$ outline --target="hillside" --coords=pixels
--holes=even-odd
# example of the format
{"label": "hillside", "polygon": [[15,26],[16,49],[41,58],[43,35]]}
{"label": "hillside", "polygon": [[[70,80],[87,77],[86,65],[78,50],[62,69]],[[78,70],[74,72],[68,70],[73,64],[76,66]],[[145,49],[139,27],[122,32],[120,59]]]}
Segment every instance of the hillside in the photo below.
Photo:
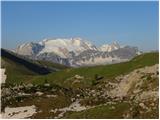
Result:
{"label": "hillside", "polygon": [[[126,74],[135,69],[140,68],[147,66],[152,66],[150,65],[158,64],[159,60],[159,53],[157,52],[154,52],[150,53],[146,53],[138,56],[132,59],[131,61],[127,62],[120,63],[108,65],[100,66],[89,67],[73,68],[67,69],[57,72],[53,74],[52,73],[45,76],[46,77],[40,76],[35,77],[32,79],[33,83],[42,84],[46,80],[51,83],[57,84],[60,85],[67,87],[76,87],[74,88],[81,87],[87,87],[91,86],[94,80],[96,75],[103,77],[102,81],[105,80],[110,80],[119,75]],[[72,84],[71,84],[75,79],[74,80],[75,75],[78,75],[82,77],[82,78],[78,84],[72,86]]]}
{"label": "hillside", "polygon": [[[34,70],[29,68],[21,62],[16,61],[8,57],[4,56],[3,51],[2,53],[2,67],[6,68],[7,72],[7,80],[5,81],[12,83],[19,83],[23,81],[30,82],[37,84],[43,84],[45,81],[56,84],[66,87],[87,87],[91,86],[94,80],[96,75],[104,77],[103,78],[103,80],[110,79],[122,74],[126,74],[131,71],[135,69],[147,66],[150,66],[155,64],[158,63],[158,52],[148,53],[143,54],[136,57],[130,61],[129,62],[117,63],[118,64],[104,65],[91,67],[71,68],[70,68],[66,66],[50,62],[41,60],[36,61],[24,59],[24,58],[15,55],[15,54],[7,52],[8,53],[17,58],[19,58],[25,61],[32,66],[34,65],[39,66],[48,70],[51,72],[55,71],[59,71],[57,72],[51,73],[47,75],[42,75]],[[78,84],[71,86],[71,84],[74,80],[75,75],[78,75],[83,77],[83,78]]]}
{"label": "hillside", "polygon": [[62,65],[51,63],[53,62],[41,61],[33,61],[23,57],[23,56],[18,55],[13,53],[13,52],[3,49],[1,49],[1,67],[6,69],[6,73],[7,77],[6,82],[13,83],[18,83],[26,81],[28,81],[28,83],[33,76],[49,74],[49,73],[58,71],[59,70],[67,68],[67,67]]}
{"label": "hillside", "polygon": [[107,119],[134,118],[143,119],[154,118],[158,118],[158,104],[159,98],[158,94],[159,84],[158,53],[147,53],[139,56],[131,60],[132,61],[117,64],[101,66],[78,68],[68,68],[61,71],[55,73],[51,73],[47,75],[36,75],[23,84],[12,86],[2,86],[2,116],[5,118],[51,118],[62,118],[79,119],[77,118],[93,119],[98,118]]}
{"label": "hillside", "polygon": [[45,66],[51,69],[55,68],[57,70],[62,70],[67,68],[71,68],[69,66],[61,65],[63,64],[54,63],[49,61],[41,60],[38,60],[34,61],[34,62],[43,66]]}

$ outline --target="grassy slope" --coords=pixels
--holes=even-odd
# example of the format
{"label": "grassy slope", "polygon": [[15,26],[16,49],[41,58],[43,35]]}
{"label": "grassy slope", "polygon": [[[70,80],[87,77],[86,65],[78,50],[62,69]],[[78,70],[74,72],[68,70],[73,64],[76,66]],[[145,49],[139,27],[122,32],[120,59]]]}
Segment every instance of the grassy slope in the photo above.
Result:
{"label": "grassy slope", "polygon": [[94,78],[95,74],[97,74],[105,77],[103,78],[106,79],[111,79],[121,74],[125,74],[135,69],[147,66],[150,66],[158,63],[159,61],[159,53],[157,52],[153,52],[155,53],[149,53],[143,54],[139,56],[135,57],[135,58],[128,62],[121,63],[109,65],[101,66],[87,67],[77,68],[73,68],[67,69],[57,72],[53,74],[49,74],[45,76],[40,76],[34,77],[33,82],[39,84],[44,83],[44,80],[47,80],[48,82],[58,84],[63,86],[70,87],[73,80],[71,80],[69,79],[77,74],[85,77],[85,78],[81,83],[79,86],[82,87],[86,87],[91,85],[92,81]]}
{"label": "grassy slope", "polygon": [[[137,68],[153,65],[157,63],[158,63],[158,53],[149,53],[138,56],[129,62],[128,62],[110,65],[100,66],[91,67],[75,68],[71,68],[65,69],[56,73],[40,76],[27,69],[22,65],[16,63],[8,59],[4,58],[2,58],[2,66],[5,66],[8,71],[7,74],[9,74],[7,79],[11,81],[9,82],[15,82],[14,79],[17,82],[21,81],[21,80],[29,82],[33,82],[38,84],[42,83],[46,80],[52,83],[58,84],[62,86],[71,86],[71,84],[72,80],[67,79],[71,77],[72,77],[76,74],[80,75],[85,76],[85,78],[81,84],[80,82],[80,86],[83,87],[90,86],[95,74],[100,74],[98,75],[104,76],[104,80],[111,79],[121,74],[125,74]],[[67,112],[64,117],[65,118],[73,118],[71,119],[78,118],[122,118],[122,113],[123,113],[129,110],[131,104],[127,103],[118,103],[115,105],[115,109],[110,108],[114,105],[104,105],[89,109],[84,111],[76,112]],[[31,98],[28,103],[27,100],[24,105],[31,105],[34,103],[39,107],[45,110],[43,114],[37,115],[38,117],[36,118],[40,118],[48,116],[51,113],[47,113],[48,110],[55,107],[59,106],[64,107],[70,103],[67,99],[66,97],[62,96],[63,97],[53,98],[42,98],[38,103],[37,98]],[[19,103],[22,105],[24,104]]]}
{"label": "grassy slope", "polygon": [[[65,113],[64,117],[62,118],[65,119],[122,119],[124,118],[123,115],[130,111],[131,105],[131,104],[127,102],[123,102],[119,103],[117,101],[117,103],[113,105],[114,104],[110,105],[105,105],[97,106],[93,108],[89,108],[91,109],[75,112],[69,112]],[[137,110],[141,109],[142,108],[137,108],[137,106],[133,106],[135,107],[131,108],[135,110],[130,114],[132,114],[131,117],[132,115],[131,119],[158,119],[158,105],[157,108],[145,113],[142,115],[137,114]],[[114,110],[113,108],[114,106]]]}
{"label": "grassy slope", "polygon": [[23,81],[27,81],[27,80],[32,78],[33,76],[38,75],[38,74],[28,69],[22,65],[18,63],[16,63],[9,59],[2,57],[1,58],[2,68],[5,68],[6,70],[7,80],[6,78],[6,83],[19,83]]}
{"label": "grassy slope", "polygon": [[40,60],[38,60],[35,62],[41,65],[53,68],[56,68],[60,70],[65,69],[70,67],[60,64],[56,63],[55,63],[48,61]]}
{"label": "grassy slope", "polygon": [[[3,57],[1,57],[1,61],[2,65],[1,63],[2,68],[6,68],[7,79],[6,80],[7,83],[16,83],[27,82],[29,83],[32,78],[36,76],[40,76],[40,75],[25,67],[23,64],[17,63],[7,58]],[[49,67],[52,68],[56,68],[61,70],[67,68],[66,66],[61,65],[54,63],[46,61],[37,61],[34,63],[38,64],[37,63],[43,66]]]}
{"label": "grassy slope", "polygon": [[[129,103],[118,103],[114,105],[111,105],[104,105],[93,108],[86,110],[78,112],[67,112],[64,117],[66,119],[107,119],[105,118],[110,119],[122,119],[123,117],[123,113],[128,111],[130,107]],[[116,108],[114,109],[112,109],[113,106]]]}

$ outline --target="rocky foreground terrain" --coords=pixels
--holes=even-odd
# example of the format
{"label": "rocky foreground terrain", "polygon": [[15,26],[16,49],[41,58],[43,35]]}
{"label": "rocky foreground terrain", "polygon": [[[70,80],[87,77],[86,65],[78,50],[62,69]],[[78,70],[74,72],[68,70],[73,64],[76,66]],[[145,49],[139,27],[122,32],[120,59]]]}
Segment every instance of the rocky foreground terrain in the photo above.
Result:
{"label": "rocky foreground terrain", "polygon": [[[5,118],[158,118],[159,110],[158,111],[159,102],[158,104],[159,98],[158,94],[159,84],[159,77],[158,64],[151,66],[137,69],[127,74],[116,77],[112,79],[98,79],[93,82],[93,85],[94,86],[82,89],[78,88],[77,89],[67,88],[63,88],[56,85],[52,85],[47,82],[43,85],[26,84],[16,85],[2,84],[2,117]],[[75,79],[71,84],[75,84],[79,82],[83,79],[85,79],[84,76],[76,75],[69,79]]]}

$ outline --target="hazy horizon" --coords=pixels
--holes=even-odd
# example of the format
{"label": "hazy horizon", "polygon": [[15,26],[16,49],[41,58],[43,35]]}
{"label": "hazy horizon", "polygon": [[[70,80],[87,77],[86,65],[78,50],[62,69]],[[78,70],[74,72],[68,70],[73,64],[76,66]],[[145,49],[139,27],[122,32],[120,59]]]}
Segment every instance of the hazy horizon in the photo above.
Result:
{"label": "hazy horizon", "polygon": [[3,0],[2,5],[2,48],[12,49],[16,48],[18,45],[29,42],[38,42],[46,38],[63,38],[80,37],[93,43],[99,46],[103,44],[109,44],[116,40],[121,45],[128,45],[135,46],[144,51],[154,50],[158,50],[158,2],[156,1],[151,2],[144,1],[146,2],[106,2],[53,2],[55,1],[49,2],[4,2]]}

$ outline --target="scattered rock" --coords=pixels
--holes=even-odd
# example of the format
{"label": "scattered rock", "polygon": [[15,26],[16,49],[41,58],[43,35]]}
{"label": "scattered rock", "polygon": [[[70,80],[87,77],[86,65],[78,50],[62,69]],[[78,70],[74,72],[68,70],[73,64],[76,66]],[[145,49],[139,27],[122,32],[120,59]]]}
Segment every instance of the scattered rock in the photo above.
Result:
{"label": "scattered rock", "polygon": [[77,79],[73,81],[72,84],[80,83],[80,81],[81,80]]}
{"label": "scattered rock", "polygon": [[146,109],[146,107],[144,103],[139,103],[139,106],[144,109]]}
{"label": "scattered rock", "polygon": [[71,98],[71,100],[73,103],[76,99],[75,98]]}
{"label": "scattered rock", "polygon": [[84,77],[79,75],[75,75],[74,78],[80,80],[84,79]]}
{"label": "scattered rock", "polygon": [[33,87],[33,84],[30,83],[30,84],[25,85],[26,88],[30,88]]}
{"label": "scattered rock", "polygon": [[78,94],[75,96],[80,97],[80,95]]}
{"label": "scattered rock", "polygon": [[155,104],[153,103],[150,104],[151,106],[155,106]]}
{"label": "scattered rock", "polygon": [[46,95],[46,97],[50,98],[51,97],[57,97],[57,95]]}
{"label": "scattered rock", "polygon": [[115,109],[115,106],[112,106],[111,109]]}
{"label": "scattered rock", "polygon": [[41,92],[36,92],[35,94],[39,96],[43,95],[43,93]]}
{"label": "scattered rock", "polygon": [[51,85],[49,83],[45,83],[44,85],[45,87],[49,87]]}

